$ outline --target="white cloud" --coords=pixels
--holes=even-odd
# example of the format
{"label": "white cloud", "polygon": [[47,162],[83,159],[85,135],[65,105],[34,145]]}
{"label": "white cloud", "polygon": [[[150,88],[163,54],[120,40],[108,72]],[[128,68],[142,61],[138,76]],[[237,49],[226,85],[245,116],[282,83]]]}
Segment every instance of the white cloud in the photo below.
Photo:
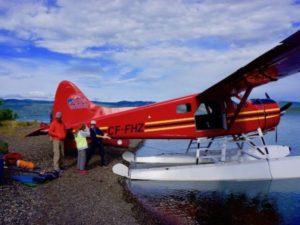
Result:
{"label": "white cloud", "polygon": [[7,16],[3,16],[0,22],[0,27],[16,32],[20,37],[34,41],[37,45],[55,51],[85,57],[89,52],[88,48],[106,45],[119,45],[129,48],[143,48],[159,42],[167,42],[175,40],[184,40],[196,38],[216,36],[230,39],[237,42],[244,39],[255,41],[262,41],[262,37],[272,35],[278,36],[285,32],[290,32],[291,22],[299,18],[299,6],[293,5],[287,1],[260,1],[222,2],[214,1],[187,3],[183,1],[110,1],[77,1],[75,5],[73,1],[67,0],[57,2],[59,7],[50,9],[40,1],[25,2],[16,4],[12,1],[1,5],[8,10]]}
{"label": "white cloud", "polygon": [[[89,97],[115,101],[124,99],[135,100],[159,100],[202,91],[269,49],[294,31],[292,23],[300,21],[300,6],[292,3],[293,1],[270,0],[266,1],[139,1],[128,0],[118,1],[105,0],[83,1],[61,0],[57,1],[57,6],[46,6],[44,1],[0,1],[0,10],[4,12],[0,17],[0,28],[15,35],[12,39],[14,44],[22,46],[26,42],[53,52],[61,53],[75,57],[74,60],[62,61],[51,59],[29,59],[21,58],[13,60],[0,59],[0,82],[10,82],[23,79],[22,84],[31,84],[28,86],[11,84],[0,91],[0,95],[21,89],[30,96],[30,90],[52,92],[60,80],[70,79],[86,92]],[[94,60],[109,60],[109,64],[99,64]],[[8,39],[2,35],[0,42],[7,43]],[[93,62],[79,61],[92,58]],[[130,74],[137,69],[137,74]]]}
{"label": "white cloud", "polygon": [[49,98],[53,97],[53,95],[42,91],[30,91],[27,95],[29,98],[34,99],[51,99]]}

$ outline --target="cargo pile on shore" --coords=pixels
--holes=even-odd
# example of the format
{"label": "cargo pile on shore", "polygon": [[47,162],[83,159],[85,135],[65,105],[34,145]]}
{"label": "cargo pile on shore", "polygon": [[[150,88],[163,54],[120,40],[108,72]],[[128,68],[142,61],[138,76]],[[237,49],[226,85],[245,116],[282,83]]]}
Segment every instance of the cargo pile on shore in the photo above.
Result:
{"label": "cargo pile on shore", "polygon": [[[102,168],[98,166],[99,156],[95,155],[90,162],[91,168],[88,174],[79,174],[76,170],[76,157],[71,155],[66,156],[65,163],[67,167],[60,178],[54,180],[40,185],[34,188],[25,186],[9,179],[5,179],[5,184],[0,186],[0,224],[133,224],[153,224],[155,223],[139,204],[130,196],[119,177],[112,172],[112,166],[121,160],[122,151],[114,148],[106,148],[110,153],[108,156],[109,168]],[[36,125],[27,127],[21,127],[16,129],[8,134],[1,132],[0,138],[9,144],[9,148],[11,152],[20,152],[27,159],[36,163],[39,168],[47,171],[52,170],[52,147],[48,135],[29,138],[23,136],[36,128]]]}

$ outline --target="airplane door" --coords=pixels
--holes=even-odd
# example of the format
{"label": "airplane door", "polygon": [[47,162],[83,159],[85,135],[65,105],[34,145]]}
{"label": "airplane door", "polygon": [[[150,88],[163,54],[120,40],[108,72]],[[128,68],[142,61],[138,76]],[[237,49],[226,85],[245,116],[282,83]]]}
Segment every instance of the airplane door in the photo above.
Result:
{"label": "airplane door", "polygon": [[196,128],[198,130],[221,129],[226,129],[227,127],[226,114],[226,104],[223,102],[218,102],[213,101],[209,102],[204,102],[200,104],[195,114],[195,118]]}

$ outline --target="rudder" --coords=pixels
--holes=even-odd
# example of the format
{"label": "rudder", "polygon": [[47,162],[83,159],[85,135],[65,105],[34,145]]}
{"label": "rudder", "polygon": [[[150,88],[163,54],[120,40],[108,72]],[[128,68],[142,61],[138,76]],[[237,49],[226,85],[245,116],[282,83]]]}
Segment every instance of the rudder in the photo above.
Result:
{"label": "rudder", "polygon": [[100,106],[97,106],[88,99],[80,90],[76,85],[69,81],[63,81],[58,85],[55,97],[52,113],[52,119],[55,119],[55,115],[58,111],[62,113],[62,118],[67,128],[73,128],[79,126],[83,123],[89,123],[93,118],[96,114],[101,114],[102,110]]}

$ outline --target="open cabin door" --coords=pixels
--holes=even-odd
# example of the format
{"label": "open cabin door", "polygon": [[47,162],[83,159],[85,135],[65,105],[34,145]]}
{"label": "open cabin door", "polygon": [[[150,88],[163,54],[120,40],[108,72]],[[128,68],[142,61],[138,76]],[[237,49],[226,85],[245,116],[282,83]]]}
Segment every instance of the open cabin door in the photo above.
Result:
{"label": "open cabin door", "polygon": [[195,114],[195,118],[196,128],[198,130],[202,130],[221,129],[227,129],[226,112],[226,103],[222,101],[223,102],[212,101],[208,101],[206,102],[202,102],[199,106]]}

